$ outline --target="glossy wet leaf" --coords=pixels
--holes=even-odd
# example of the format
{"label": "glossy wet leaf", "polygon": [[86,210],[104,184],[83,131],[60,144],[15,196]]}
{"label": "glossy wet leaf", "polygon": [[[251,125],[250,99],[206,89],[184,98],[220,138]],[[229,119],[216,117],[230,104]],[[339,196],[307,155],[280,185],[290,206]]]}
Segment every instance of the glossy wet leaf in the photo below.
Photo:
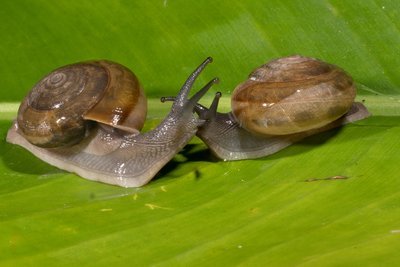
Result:
{"label": "glossy wet leaf", "polygon": [[[77,1],[17,1],[3,2],[0,11],[0,76],[2,80],[0,94],[0,266],[69,266],[73,265],[106,266],[114,265],[203,266],[240,265],[251,266],[396,266],[400,261],[398,254],[400,233],[400,177],[398,173],[400,142],[400,84],[398,47],[400,43],[399,4],[395,1],[165,1],[102,1],[98,3]],[[135,71],[151,99],[147,129],[154,127],[168,111],[169,104],[159,104],[158,97],[165,95],[174,95],[192,69],[208,55],[216,59],[199,79],[196,89],[216,75],[222,80],[213,90],[223,91],[221,110],[229,110],[229,93],[254,68],[270,58],[296,53],[317,57],[341,66],[353,75],[358,84],[359,92],[358,100],[366,104],[374,116],[363,121],[309,138],[274,155],[261,159],[236,162],[220,162],[213,157],[199,139],[195,139],[160,172],[154,181],[140,189],[127,189],[88,181],[53,167],[37,159],[22,148],[5,143],[6,133],[20,101],[27,91],[41,76],[59,66],[82,60],[105,58],[121,62]],[[213,91],[202,102],[210,103]]]}

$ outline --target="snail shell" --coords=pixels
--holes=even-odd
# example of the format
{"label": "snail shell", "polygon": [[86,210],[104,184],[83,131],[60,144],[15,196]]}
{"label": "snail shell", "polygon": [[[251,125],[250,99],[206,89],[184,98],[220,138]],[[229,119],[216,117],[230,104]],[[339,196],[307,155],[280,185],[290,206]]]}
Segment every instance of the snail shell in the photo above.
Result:
{"label": "snail shell", "polygon": [[350,109],[356,95],[356,89],[352,79],[345,71],[334,65],[315,59],[296,55],[274,60],[256,69],[249,75],[249,79],[237,86],[234,91],[231,101],[233,115],[242,127],[254,133],[273,135],[284,135],[296,133],[322,127],[344,115]]}
{"label": "snail shell", "polygon": [[91,121],[94,121],[133,133],[137,133],[142,127],[146,117],[147,105],[144,93],[136,76],[127,68],[117,63],[102,60],[83,62],[65,66],[55,70],[39,81],[25,98],[21,104],[18,112],[17,121],[20,133],[32,144],[42,147],[56,147],[70,145],[77,143],[84,138]]}

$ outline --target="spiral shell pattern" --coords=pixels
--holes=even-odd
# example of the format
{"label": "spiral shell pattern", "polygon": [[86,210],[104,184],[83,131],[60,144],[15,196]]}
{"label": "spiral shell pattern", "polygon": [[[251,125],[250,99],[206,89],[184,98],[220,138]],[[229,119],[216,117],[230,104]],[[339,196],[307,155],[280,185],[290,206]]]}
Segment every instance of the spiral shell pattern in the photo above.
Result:
{"label": "spiral shell pattern", "polygon": [[[119,126],[126,122],[138,121],[143,124],[146,111],[136,119],[131,118],[135,105],[139,103],[142,109],[146,107],[143,93],[136,77],[131,71],[119,64],[107,61],[89,61],[65,66],[55,70],[46,76],[36,84],[22,102],[19,109],[17,119],[19,130],[28,141],[35,145],[43,147],[56,147],[70,145],[78,142],[85,136],[87,128],[92,124],[87,120],[97,121],[106,124]],[[119,110],[117,119],[111,116],[115,110]],[[104,111],[107,107],[112,107],[112,111]],[[126,125],[120,128],[128,128]]]}
{"label": "spiral shell pattern", "polygon": [[[37,110],[52,110],[63,107],[73,106],[80,97],[95,97],[91,102],[86,105],[91,106],[97,97],[99,88],[105,88],[107,84],[108,80],[106,71],[102,67],[86,64],[88,65],[81,65],[79,69],[73,66],[69,66],[56,70],[48,75],[33,88],[28,99],[29,106]],[[92,76],[96,74],[96,78]]]}

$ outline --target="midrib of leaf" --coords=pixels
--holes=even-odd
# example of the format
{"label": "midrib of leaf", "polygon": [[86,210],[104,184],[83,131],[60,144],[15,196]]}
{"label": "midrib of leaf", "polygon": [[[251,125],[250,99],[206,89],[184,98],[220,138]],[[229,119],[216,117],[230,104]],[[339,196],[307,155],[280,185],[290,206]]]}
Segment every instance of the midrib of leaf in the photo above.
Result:
{"label": "midrib of leaf", "polygon": [[[366,86],[361,86],[360,93],[356,100],[364,102],[368,109],[375,116],[400,116],[400,95],[371,95],[371,92],[366,95],[362,92],[369,90]],[[168,103],[160,104],[160,100],[156,98],[148,99],[148,118],[157,119],[161,120],[166,115],[169,110],[170,106]],[[16,102],[0,102],[0,120],[11,120],[15,119],[18,109],[20,103]],[[230,98],[228,95],[224,95],[220,100],[219,109],[220,112],[225,112],[230,111]],[[213,96],[211,95],[206,95],[201,101],[206,107],[211,103]],[[156,109],[152,107],[157,107]]]}

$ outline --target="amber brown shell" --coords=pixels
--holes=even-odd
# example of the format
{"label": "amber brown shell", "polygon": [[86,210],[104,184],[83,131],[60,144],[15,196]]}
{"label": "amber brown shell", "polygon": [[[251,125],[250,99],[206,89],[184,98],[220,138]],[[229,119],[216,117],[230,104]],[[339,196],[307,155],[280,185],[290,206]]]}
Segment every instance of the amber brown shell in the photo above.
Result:
{"label": "amber brown shell", "polygon": [[130,70],[120,64],[108,61],[88,61],[65,66],[55,70],[46,76],[36,84],[22,102],[19,109],[17,119],[19,131],[32,144],[43,147],[57,147],[77,143],[85,136],[90,121],[95,121],[131,132],[136,132],[142,128],[146,116],[147,106],[145,96],[137,78]]}
{"label": "amber brown shell", "polygon": [[275,60],[263,65],[252,72],[247,80],[236,87],[232,97],[232,112],[237,120],[243,127],[252,132],[270,135],[285,135],[304,131],[321,127],[339,118],[349,110],[355,98],[356,90],[353,80],[344,70],[334,65],[312,58],[297,56],[292,56]]}

